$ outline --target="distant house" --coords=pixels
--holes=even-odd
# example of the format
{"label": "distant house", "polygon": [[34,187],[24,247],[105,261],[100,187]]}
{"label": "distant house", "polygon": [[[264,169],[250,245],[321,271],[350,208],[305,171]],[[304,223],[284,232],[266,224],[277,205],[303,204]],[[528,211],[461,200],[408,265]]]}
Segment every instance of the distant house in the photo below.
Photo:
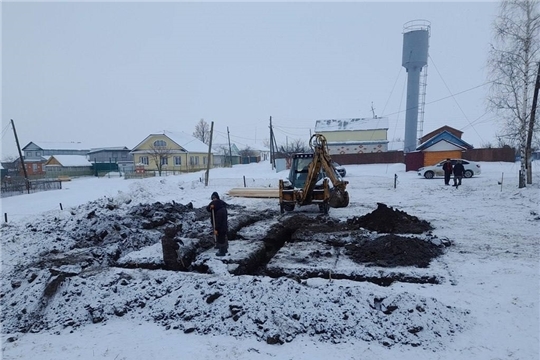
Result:
{"label": "distant house", "polygon": [[348,119],[339,119],[317,120],[315,126],[315,133],[322,134],[326,138],[330,155],[339,154],[352,154],[367,153],[384,152],[388,151],[388,145],[389,141],[387,140],[388,122],[388,118],[352,118]]}
{"label": "distant house", "polygon": [[118,147],[110,147],[94,148],[87,152],[88,160],[94,163],[110,163],[129,162],[133,162],[133,156],[128,148],[124,146]]}
{"label": "distant house", "polygon": [[6,170],[6,175],[9,176],[19,176],[19,170],[21,167],[19,158],[14,159],[16,160],[11,161],[7,161],[1,162],[2,167]]}
{"label": "distant house", "polygon": [[85,176],[92,175],[92,165],[84,155],[50,155],[44,164],[44,167],[48,177],[67,176]]}
{"label": "distant house", "polygon": [[57,155],[86,155],[90,149],[79,142],[31,142],[22,148],[26,170],[28,176],[44,175],[46,171],[44,165],[48,156]]}
{"label": "distant house", "polygon": [[433,165],[447,158],[462,158],[462,153],[474,147],[461,139],[463,132],[446,125],[423,136],[420,140],[421,144],[417,146],[416,151],[405,154],[405,159],[406,171],[417,171],[420,167]]}
{"label": "distant house", "polygon": [[475,147],[461,139],[462,132],[448,126],[444,126],[427,134],[421,138],[421,143],[415,150],[423,152],[424,166],[435,164],[444,159],[449,158],[462,158],[462,153]]}
{"label": "distant house", "polygon": [[22,149],[25,160],[38,158],[46,156],[57,155],[86,155],[90,151],[90,147],[87,146],[80,142],[45,142],[30,142]]}
{"label": "distant house", "polygon": [[208,146],[199,140],[182,132],[174,132],[166,131],[162,134],[152,134],[148,136],[131,150],[134,159],[135,167],[139,169],[142,167],[146,171],[176,171],[185,172],[206,169],[208,162]]}
{"label": "distant house", "polygon": [[232,143],[230,145],[225,143],[218,143],[216,144],[212,144],[213,162],[213,166],[218,167],[223,167],[231,164],[234,165],[241,163],[241,159],[240,152],[236,144]]}
{"label": "distant house", "polygon": [[237,144],[239,150],[239,154],[241,158],[240,163],[245,164],[262,161],[266,161],[270,159],[270,149],[266,146],[256,141],[251,141],[253,142],[249,142],[241,144]]}
{"label": "distant house", "polygon": [[7,174],[7,169],[3,169],[5,168],[0,164],[0,181],[2,181],[3,183],[4,178]]}
{"label": "distant house", "polygon": [[94,166],[94,170],[97,172],[122,171],[120,172],[132,171],[134,170],[133,155],[127,147],[123,146],[119,147],[112,147],[92,148],[87,154],[88,159]]}

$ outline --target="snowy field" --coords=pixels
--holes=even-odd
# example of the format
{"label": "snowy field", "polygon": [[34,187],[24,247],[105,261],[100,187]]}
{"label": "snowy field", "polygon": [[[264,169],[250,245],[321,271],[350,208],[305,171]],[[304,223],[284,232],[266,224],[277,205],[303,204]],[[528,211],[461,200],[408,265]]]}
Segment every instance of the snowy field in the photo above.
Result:
{"label": "snowy field", "polygon": [[[360,340],[354,337],[336,344],[316,337],[302,336],[282,345],[269,345],[255,338],[234,336],[224,333],[205,335],[164,328],[155,322],[143,320],[139,317],[121,317],[77,328],[35,333],[9,333],[2,330],[2,359],[149,359],[155,356],[188,359],[421,359],[512,359],[531,360],[540,358],[540,264],[540,176],[537,170],[540,162],[534,162],[534,183],[523,189],[516,187],[519,164],[481,162],[482,174],[464,181],[458,189],[445,185],[442,178],[427,180],[420,177],[414,172],[406,172],[403,164],[346,166],[350,204],[347,208],[330,209],[330,216],[343,219],[371,213],[380,202],[430,222],[437,237],[449,240],[454,244],[432,265],[447,272],[447,281],[437,285],[404,283],[396,283],[382,290],[372,283],[356,283],[340,280],[309,280],[308,285],[314,289],[336,291],[352,287],[359,293],[385,292],[389,297],[407,293],[411,298],[426,298],[467,313],[467,327],[451,336],[432,339],[436,345],[415,347],[408,345],[383,346],[378,342]],[[27,229],[57,219],[66,220],[89,202],[98,199],[130,204],[174,201],[183,204],[192,203],[194,207],[202,207],[208,204],[211,192],[218,191],[227,203],[241,205],[249,209],[279,209],[277,199],[253,199],[230,197],[225,194],[230,188],[243,186],[244,178],[248,187],[276,187],[278,179],[286,176],[285,172],[275,173],[267,162],[211,170],[209,186],[205,186],[201,179],[204,173],[198,173],[140,180],[125,180],[121,178],[94,178],[78,179],[62,184],[64,189],[1,199],[2,215],[7,214],[8,222],[1,226],[2,289],[11,283],[15,266],[23,256],[37,256],[48,240],[38,232],[29,237]],[[305,306],[292,296],[279,299],[283,309]],[[7,304],[2,290],[1,306],[6,307],[33,301],[25,296]],[[358,305],[353,298],[350,303],[338,305],[348,309]],[[234,282],[234,276],[223,273],[223,282]],[[351,325],[360,329],[369,328],[372,324],[359,323]],[[295,211],[309,211],[307,207]]]}

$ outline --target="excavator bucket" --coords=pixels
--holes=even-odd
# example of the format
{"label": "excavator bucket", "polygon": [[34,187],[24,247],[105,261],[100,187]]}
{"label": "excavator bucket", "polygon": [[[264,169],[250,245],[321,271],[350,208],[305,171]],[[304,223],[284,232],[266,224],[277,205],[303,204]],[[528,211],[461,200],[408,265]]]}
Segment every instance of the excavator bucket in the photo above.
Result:
{"label": "excavator bucket", "polygon": [[349,205],[349,195],[347,191],[334,188],[330,190],[330,196],[328,202],[329,206],[333,208],[337,208],[346,207]]}

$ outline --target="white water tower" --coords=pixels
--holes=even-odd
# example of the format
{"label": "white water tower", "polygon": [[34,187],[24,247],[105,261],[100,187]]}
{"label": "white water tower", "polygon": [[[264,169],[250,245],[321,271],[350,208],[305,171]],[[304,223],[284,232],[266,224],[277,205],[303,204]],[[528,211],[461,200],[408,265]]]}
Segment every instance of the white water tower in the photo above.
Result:
{"label": "white water tower", "polygon": [[420,129],[422,128],[425,97],[425,88],[427,71],[424,71],[423,82],[421,82],[421,78],[422,68],[427,67],[428,53],[428,45],[430,33],[430,22],[426,20],[415,20],[405,23],[403,33],[403,47],[402,66],[406,68],[408,74],[407,81],[407,93],[405,123],[404,153],[415,151],[420,137],[418,132],[419,114],[421,115],[421,120]]}

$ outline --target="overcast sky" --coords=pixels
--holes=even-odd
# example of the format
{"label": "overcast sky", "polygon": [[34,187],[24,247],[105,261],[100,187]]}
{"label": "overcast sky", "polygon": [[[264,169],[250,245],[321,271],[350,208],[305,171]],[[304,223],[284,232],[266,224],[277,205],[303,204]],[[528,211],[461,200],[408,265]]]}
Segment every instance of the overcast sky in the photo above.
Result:
{"label": "overcast sky", "polygon": [[269,138],[269,119],[271,115],[278,144],[297,139],[308,140],[317,119],[372,117],[372,103],[375,115],[388,117],[390,121],[389,139],[404,139],[406,70],[401,66],[404,23],[422,18],[431,22],[424,134],[446,124],[464,131],[463,139],[476,147],[495,142],[495,134],[500,131],[494,115],[487,111],[485,98],[488,92],[486,60],[492,33],[492,23],[499,9],[496,2],[442,2],[253,3],[188,3],[174,2],[152,3],[129,2],[125,3],[4,3],[2,7],[2,157],[17,153],[10,119],[14,120],[21,146],[31,141],[79,141],[92,146],[134,146],[150,134],[165,130],[192,133],[199,119],[214,123],[215,142],[226,142],[227,126],[232,140],[240,146]]}

